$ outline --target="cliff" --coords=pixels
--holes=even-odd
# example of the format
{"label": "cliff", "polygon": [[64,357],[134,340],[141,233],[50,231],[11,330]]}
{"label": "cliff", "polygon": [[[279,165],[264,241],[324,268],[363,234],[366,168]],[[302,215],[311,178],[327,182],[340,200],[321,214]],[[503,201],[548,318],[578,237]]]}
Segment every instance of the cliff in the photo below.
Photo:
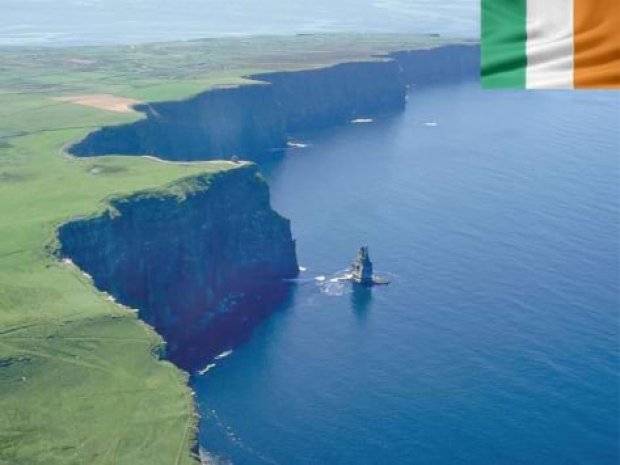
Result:
{"label": "cliff", "polygon": [[135,123],[102,128],[70,147],[69,152],[77,156],[94,156],[108,154],[156,155],[168,160],[198,160],[225,159],[235,156],[251,160],[260,160],[284,148],[290,133],[336,126],[361,117],[373,117],[402,110],[406,104],[407,84],[423,85],[455,82],[467,79],[474,79],[478,77],[479,46],[456,45],[431,49],[394,53],[377,61],[347,63],[311,70],[259,74],[248,77],[259,82],[253,85],[207,91],[187,100],[175,102],[162,102],[137,106],[146,118]]}
{"label": "cliff", "polygon": [[450,45],[433,49],[395,52],[389,55],[401,66],[403,78],[408,84],[415,86],[423,86],[443,84],[452,84],[460,82],[478,80],[480,69],[480,47],[476,45]]}
{"label": "cliff", "polygon": [[247,330],[286,295],[287,287],[283,280],[298,275],[298,266],[289,222],[270,208],[269,189],[252,164],[220,173],[189,178],[176,183],[161,191],[140,193],[111,201],[110,208],[98,216],[69,222],[59,229],[60,255],[69,258],[92,277],[96,287],[111,294],[120,302],[130,307],[139,309],[141,317],[155,327],[169,343],[171,360],[186,368],[198,349],[202,356],[214,355],[228,348]]}
{"label": "cliff", "polygon": [[[93,277],[95,284],[128,306],[140,309],[142,318],[153,325],[169,343],[172,359],[184,367],[193,357],[193,350],[202,346],[210,356],[243,339],[255,321],[271,311],[287,294],[281,279],[297,275],[297,263],[289,223],[270,209],[268,187],[259,177],[255,168],[246,166],[229,172],[186,180],[168,190],[140,194],[112,201],[109,210],[103,215],[66,224],[59,231],[61,252]],[[394,53],[377,61],[345,63],[329,67],[302,71],[266,73],[250,76],[257,84],[205,92],[185,101],[153,103],[136,108],[145,114],[145,119],[135,123],[102,128],[71,147],[74,154],[86,156],[110,153],[125,154],[152,154],[171,160],[226,158],[234,155],[255,160],[285,146],[289,133],[338,125],[360,117],[369,117],[401,110],[405,104],[408,85],[418,86],[457,82],[478,77],[479,46],[456,45],[433,49]]]}
{"label": "cliff", "polygon": [[109,154],[153,155],[170,160],[203,160],[226,159],[236,156],[250,160],[261,160],[273,153],[285,149],[289,133],[332,127],[360,117],[372,117],[402,110],[406,103],[407,85],[429,85],[451,83],[478,78],[480,47],[476,45],[452,45],[433,49],[396,52],[378,61],[346,63],[312,70],[258,74],[249,77],[258,83],[234,88],[210,90],[185,101],[152,103],[135,107],[146,116],[143,120],[133,123],[103,128],[90,134],[86,138],[70,147],[69,152],[77,156],[93,156]]}
{"label": "cliff", "polygon": [[137,110],[144,113],[146,119],[133,123],[103,128],[90,134],[83,140],[72,146],[69,151],[77,156],[94,156],[106,154],[118,154],[153,155],[170,160],[193,160],[226,159],[234,155],[247,159],[256,159],[258,155],[267,153],[274,148],[286,147],[285,121],[275,100],[272,86],[257,84],[205,92],[185,101],[152,103],[136,106]]}
{"label": "cliff", "polygon": [[380,62],[349,63],[314,70],[263,74],[251,76],[258,83],[232,88],[207,91],[185,101],[153,103],[136,107],[146,118],[135,123],[103,128],[92,133],[69,149],[72,154],[79,156],[94,156],[106,154],[149,154],[171,160],[196,160],[225,159],[235,156],[251,160],[262,160],[271,153],[285,148],[289,132],[328,127],[345,123],[360,116],[371,116],[401,110],[405,104],[406,89],[397,63],[390,61]]}
{"label": "cliff", "polygon": [[372,116],[403,110],[406,100],[406,88],[399,64],[391,59],[386,61],[345,63],[330,67],[306,71],[272,73],[253,75],[252,79],[270,83],[273,89],[273,95],[280,109],[281,114],[286,122],[286,129],[290,132],[319,129],[338,125],[357,118]]}

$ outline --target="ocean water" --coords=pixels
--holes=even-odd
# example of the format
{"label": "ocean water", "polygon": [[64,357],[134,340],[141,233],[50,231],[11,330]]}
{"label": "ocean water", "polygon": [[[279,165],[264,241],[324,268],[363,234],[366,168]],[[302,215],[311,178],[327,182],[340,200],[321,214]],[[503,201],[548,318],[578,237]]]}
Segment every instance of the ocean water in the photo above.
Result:
{"label": "ocean water", "polygon": [[[336,464],[617,465],[619,458],[619,218],[620,94],[608,92],[520,92],[480,91],[476,83],[414,91],[405,113],[369,124],[353,124],[325,132],[299,136],[309,147],[290,150],[284,160],[268,169],[274,206],[291,219],[303,271],[286,304],[255,330],[251,340],[220,359],[205,374],[191,377],[201,415],[200,445],[218,457],[219,463],[305,465]],[[391,285],[363,291],[329,281],[351,262],[361,244],[368,244],[378,272],[393,277]]]}
{"label": "ocean water", "polygon": [[478,37],[479,0],[446,0],[439,2],[424,0],[293,0],[61,0],[1,0],[2,12],[0,16],[0,45],[69,45],[135,43],[192,39],[196,38],[246,35],[336,32],[396,32],[439,33],[452,36]]}

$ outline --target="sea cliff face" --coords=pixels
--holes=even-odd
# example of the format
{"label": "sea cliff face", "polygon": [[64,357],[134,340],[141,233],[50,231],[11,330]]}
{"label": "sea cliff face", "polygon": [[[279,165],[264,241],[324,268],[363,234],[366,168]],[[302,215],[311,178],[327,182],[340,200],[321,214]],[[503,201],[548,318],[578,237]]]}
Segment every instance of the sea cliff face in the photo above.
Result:
{"label": "sea cliff face", "polygon": [[107,292],[127,306],[139,309],[141,317],[155,327],[169,343],[170,357],[181,366],[188,367],[197,350],[203,356],[214,355],[228,348],[259,319],[286,295],[288,286],[282,281],[298,275],[298,266],[289,221],[271,209],[268,187],[259,175],[255,166],[251,165],[211,175],[204,175],[183,180],[164,191],[140,193],[112,201],[109,210],[99,216],[70,222],[59,228],[60,254],[71,259],[83,270],[91,275],[96,287]]}
{"label": "sea cliff face", "polygon": [[392,60],[373,62],[345,63],[330,67],[306,71],[270,73],[251,76],[252,79],[270,83],[273,89],[273,94],[286,124],[286,129],[290,132],[319,129],[345,123],[353,119],[398,111],[404,108],[406,100],[406,88],[399,64]]}
{"label": "sea cliff face", "polygon": [[94,156],[106,154],[121,154],[152,155],[171,160],[197,160],[226,159],[235,156],[250,160],[262,160],[271,153],[285,150],[289,132],[333,126],[361,116],[369,116],[401,110],[404,106],[406,90],[399,67],[393,60],[383,62],[349,63],[321,69],[286,73],[273,73],[251,76],[258,83],[233,88],[212,90],[185,101],[152,103],[135,107],[145,115],[145,119],[135,123],[103,128],[92,133],[69,149],[72,154],[79,156]]}
{"label": "sea cliff face", "polygon": [[433,49],[396,52],[389,55],[400,65],[404,81],[413,86],[425,86],[443,84],[448,84],[479,79],[480,65],[480,47],[476,45],[450,45]]}
{"label": "sea cliff face", "polygon": [[131,124],[102,128],[69,148],[69,152],[77,156],[95,156],[108,154],[153,155],[170,160],[202,160],[225,159],[237,156],[244,159],[260,161],[285,148],[290,133],[329,127],[345,123],[355,118],[370,117],[401,111],[405,105],[408,84],[425,85],[473,79],[478,77],[479,46],[456,45],[427,50],[397,52],[372,62],[353,62],[311,70],[257,74],[249,77],[261,83],[226,89],[218,89],[205,92],[185,101],[153,103],[136,107],[145,114],[145,119]]}
{"label": "sea cliff face", "polygon": [[267,153],[272,149],[286,147],[286,125],[282,114],[274,98],[272,86],[257,84],[225,89],[219,89],[202,93],[191,99],[179,102],[162,102],[136,106],[137,110],[145,113],[145,119],[135,123],[103,128],[90,134],[83,140],[70,148],[70,152],[79,156],[95,156],[105,154],[122,154],[153,155],[170,160],[196,160],[225,159],[235,155],[245,159],[256,159],[257,155]]}

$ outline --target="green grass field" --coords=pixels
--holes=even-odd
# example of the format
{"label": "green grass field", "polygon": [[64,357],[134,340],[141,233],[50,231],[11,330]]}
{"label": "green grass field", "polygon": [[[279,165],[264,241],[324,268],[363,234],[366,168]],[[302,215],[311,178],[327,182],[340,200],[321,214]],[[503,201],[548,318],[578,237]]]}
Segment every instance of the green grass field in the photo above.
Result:
{"label": "green grass field", "polygon": [[52,253],[57,226],[71,218],[92,213],[105,207],[106,198],[164,186],[187,175],[230,169],[230,163],[218,162],[189,165],[160,163],[145,158],[112,156],[77,160],[64,155],[64,147],[98,127],[138,119],[137,113],[118,113],[57,101],[53,97],[90,93],[107,93],[148,101],[180,99],[216,86],[237,85],[245,81],[242,76],[260,71],[309,68],[345,61],[368,59],[374,54],[443,43],[443,39],[421,36],[318,36],[218,39],[166,44],[97,48],[0,48],[0,464],[13,465],[125,464],[130,465],[179,464],[194,463],[189,450],[194,437],[193,401],[183,372],[154,355],[163,341],[130,311],[113,303],[93,287],[89,279],[71,264],[60,263]]}

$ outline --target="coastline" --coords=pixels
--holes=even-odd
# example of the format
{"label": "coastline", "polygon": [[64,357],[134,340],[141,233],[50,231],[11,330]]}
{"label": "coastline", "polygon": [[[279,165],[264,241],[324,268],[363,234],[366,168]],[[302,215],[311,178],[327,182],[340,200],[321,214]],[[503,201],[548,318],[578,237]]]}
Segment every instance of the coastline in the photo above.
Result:
{"label": "coastline", "polygon": [[[150,160],[140,157],[140,159],[128,160],[129,157],[109,157],[107,156],[102,158],[65,160],[62,162],[71,164],[72,176],[75,176],[86,165],[90,171],[93,161],[98,166],[102,166],[105,173],[115,173],[114,170],[125,169],[129,166],[129,173],[132,170],[137,170],[142,173],[151,172],[147,177],[141,174],[136,178],[134,177],[133,184],[129,186],[113,186],[112,191],[109,190],[109,186],[99,185],[91,194],[92,198],[98,206],[99,211],[102,208],[101,199],[105,199],[112,195],[129,195],[137,190],[168,182],[178,178],[181,175],[186,176],[187,174],[204,172],[205,170],[221,170],[221,165],[217,163],[205,165],[201,163],[197,164],[191,164],[169,163],[157,157],[153,157],[159,162],[163,161],[165,163],[154,163]],[[173,376],[178,389],[177,394],[185,393],[179,396],[185,399],[184,402],[189,409],[188,413],[182,414],[177,418],[180,420],[187,419],[183,431],[177,456],[176,463],[194,463],[195,457],[193,460],[186,451],[190,449],[196,452],[195,433],[192,439],[190,432],[195,430],[197,426],[196,412],[194,407],[194,403],[191,397],[191,392],[187,384],[187,377],[182,371],[177,368],[168,367],[169,374],[176,373]],[[43,267],[42,272],[47,273],[50,268],[61,274],[66,282],[63,286],[72,287],[77,275],[76,271],[67,270],[57,265],[50,256],[41,257],[35,257]],[[138,332],[144,330],[144,324],[135,320],[134,314],[128,315],[126,311],[118,311],[118,304],[114,303],[115,310],[110,310],[110,302],[106,303],[96,303],[101,308],[98,312],[102,315],[106,315],[112,312],[114,319],[119,319],[125,321],[134,321],[130,324],[133,325]],[[74,140],[86,132],[81,128],[69,128],[57,133],[60,137],[53,138],[53,146],[58,147],[58,144],[65,144],[67,135]],[[61,216],[65,218],[86,215],[91,215],[93,210],[91,201],[82,201],[76,211],[68,215],[70,209],[66,209],[61,212]],[[120,118],[127,120],[134,120],[135,116],[132,115],[119,117],[118,115],[108,115],[104,118],[101,118],[101,114],[96,111],[92,112],[85,110],[83,111],[94,116],[94,120],[101,119],[106,120],[113,123]],[[81,282],[86,285],[82,291],[85,295],[89,295],[89,300],[106,300],[100,298],[101,292],[93,292],[92,284],[83,281],[81,277],[76,281]],[[46,215],[45,227],[46,235],[52,233],[58,226],[66,221],[65,219],[60,222],[55,218],[50,221]],[[69,313],[62,313],[54,315],[51,321],[59,320],[63,321],[76,317],[71,317],[72,313],[70,310]],[[19,315],[13,315],[14,327],[25,327]],[[161,367],[168,364],[168,362],[156,362],[153,360],[153,368],[156,366]],[[150,342],[149,356],[158,343]],[[33,321],[42,321],[35,315]],[[92,184],[87,179],[85,185],[89,186]],[[52,165],[59,162],[57,160],[53,160]],[[179,376],[185,381],[181,384]],[[34,244],[40,244],[38,238]],[[11,188],[9,188],[7,193],[11,193]],[[80,110],[76,114],[83,114]],[[105,122],[100,126],[107,126]],[[72,206],[75,202],[68,202]],[[158,165],[158,168],[153,167],[152,165]],[[7,187],[6,182],[2,187]],[[39,248],[35,245],[35,251]],[[10,254],[14,250],[8,250]],[[37,153],[35,149],[32,153]],[[135,182],[137,178],[140,182]],[[15,353],[20,353],[19,349]],[[148,337],[152,339],[153,335]],[[157,175],[153,176],[156,171]],[[69,199],[70,195],[65,198]],[[19,450],[14,453],[18,454]],[[52,156],[56,156],[55,152]],[[54,279],[58,279],[58,275]]]}
{"label": "coastline", "polygon": [[[348,115],[344,118],[335,122],[330,125],[326,125],[325,128],[335,127],[346,123],[365,122],[373,121],[376,118],[384,115],[380,113],[367,112],[362,114],[370,118],[356,118],[355,115]],[[203,159],[183,161],[181,160],[171,160],[154,156],[146,156],[149,158],[165,163],[203,163],[209,159]],[[394,56],[405,56],[412,52],[404,51],[399,51],[384,57],[378,57],[384,60],[376,63],[390,63]],[[269,79],[272,75],[252,75],[246,77],[254,81],[258,81],[261,86],[263,83],[270,84]],[[421,77],[422,83],[415,83],[419,85],[428,85],[433,83],[427,82],[426,71],[408,78],[414,80]],[[201,364],[207,363],[205,371],[214,366],[212,363],[217,357],[201,358]],[[295,80],[295,76],[303,76],[309,70],[298,70],[300,71],[284,72]],[[294,126],[295,132],[301,132],[306,130],[317,129],[313,125],[306,128],[299,124]],[[318,68],[311,71],[320,72],[326,69],[337,69],[340,65],[336,65],[326,68]],[[403,80],[402,85],[403,93],[408,86],[414,83]],[[404,64],[393,61],[400,66],[400,71],[403,75],[406,73]],[[188,101],[182,101],[178,102],[166,102],[167,105],[174,104],[183,105]],[[206,449],[201,449],[201,455],[208,457],[209,451]],[[438,75],[437,71],[431,70],[427,75],[433,77]],[[434,51],[441,53],[447,49],[442,47]],[[218,353],[224,348],[219,347],[211,352]],[[358,62],[346,63],[355,66],[363,64]],[[153,103],[147,103],[141,106],[146,109]],[[192,427],[197,430],[197,426],[198,416]],[[206,91],[203,95],[207,95],[217,91]],[[393,111],[397,111],[401,108],[397,105]],[[403,104],[405,104],[405,97],[403,94]],[[289,137],[293,134],[290,133],[285,135]],[[267,316],[272,311],[266,311]],[[432,59],[432,50],[429,55]],[[427,59],[428,55],[423,57]],[[234,345],[231,349],[235,349]],[[470,74],[468,69],[467,74]],[[279,74],[275,73],[276,77]],[[79,156],[74,154],[73,156]]]}
{"label": "coastline", "polygon": [[274,152],[284,152],[294,133],[331,128],[353,122],[367,122],[375,118],[402,111],[406,105],[408,89],[411,85],[424,86],[470,78],[477,73],[479,48],[476,44],[450,44],[422,50],[403,50],[371,56],[365,61],[345,61],[327,66],[244,75],[245,84],[207,90],[182,100],[149,102],[135,105],[134,110],[139,113],[141,119],[130,123],[103,127],[89,133],[69,146],[66,151],[77,157],[95,157],[109,154],[134,155],[150,154],[158,158],[173,161],[199,161],[229,159],[233,157],[260,162],[273,157]]}

